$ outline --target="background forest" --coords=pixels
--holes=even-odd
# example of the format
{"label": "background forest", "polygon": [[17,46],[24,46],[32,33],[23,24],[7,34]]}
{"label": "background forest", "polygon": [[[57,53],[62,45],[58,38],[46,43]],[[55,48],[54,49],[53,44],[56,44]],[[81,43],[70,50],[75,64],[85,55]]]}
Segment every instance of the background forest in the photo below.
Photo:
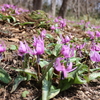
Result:
{"label": "background forest", "polygon": [[4,3],[17,5],[17,6],[29,9],[30,11],[35,10],[41,9],[47,12],[48,12],[54,16],[57,15],[62,16],[63,18],[67,15],[68,16],[74,16],[76,18],[80,18],[78,17],[86,15],[91,16],[97,18],[99,18],[100,16],[100,0],[0,0],[0,4],[4,4]]}

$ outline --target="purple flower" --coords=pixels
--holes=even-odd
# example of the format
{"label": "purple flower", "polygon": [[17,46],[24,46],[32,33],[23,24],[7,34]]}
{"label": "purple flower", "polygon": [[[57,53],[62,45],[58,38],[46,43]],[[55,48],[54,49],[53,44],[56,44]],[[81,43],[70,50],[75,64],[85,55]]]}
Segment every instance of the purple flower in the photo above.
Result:
{"label": "purple flower", "polygon": [[76,51],[78,52],[76,52],[79,57],[82,57],[82,49],[85,47],[86,43],[84,43],[80,45],[76,45]]}
{"label": "purple flower", "polygon": [[36,46],[36,50],[35,48],[36,52],[37,53],[35,54],[40,55],[44,53],[44,49],[43,45],[40,44],[42,43],[38,43]]}
{"label": "purple flower", "polygon": [[46,35],[46,31],[47,30],[43,29],[40,35],[42,35],[40,36],[44,38]]}
{"label": "purple flower", "polygon": [[89,34],[90,38],[90,39],[94,39],[95,35],[94,37],[94,32],[90,31],[85,32],[88,34]]}
{"label": "purple flower", "polygon": [[63,45],[61,49],[61,53],[65,56],[63,57],[69,58],[74,56],[74,48],[70,48],[70,45]]}
{"label": "purple flower", "polygon": [[66,26],[66,21],[67,20],[63,19],[62,20],[61,19],[59,23],[60,27],[61,28],[62,28]]}
{"label": "purple flower", "polygon": [[33,51],[37,54],[35,55],[40,55],[44,53],[44,41],[42,37],[41,39],[40,35],[38,38],[34,37],[34,41],[33,45],[35,46],[35,50]]}
{"label": "purple flower", "polygon": [[53,24],[50,29],[54,31],[56,28]]}
{"label": "purple flower", "polygon": [[10,8],[10,5],[8,4],[4,4],[3,6],[8,9]]}
{"label": "purple flower", "polygon": [[65,44],[69,42],[70,40],[69,36],[66,36],[64,39],[62,35],[60,35],[61,41],[64,45]]}
{"label": "purple flower", "polygon": [[82,43],[84,44],[78,45],[75,47],[78,49],[83,49],[85,47],[86,43]]}
{"label": "purple flower", "polygon": [[26,41],[24,41],[27,51],[26,53],[29,53],[31,55],[35,55],[34,51],[29,47]]}
{"label": "purple flower", "polygon": [[36,36],[34,36],[33,38],[34,44],[33,42],[33,46],[36,46],[38,38],[37,40]]}
{"label": "purple flower", "polygon": [[98,31],[96,31],[96,36],[99,37],[100,37],[100,32]]}
{"label": "purple flower", "polygon": [[100,51],[100,44],[97,44],[93,42],[91,46],[91,50],[94,51]]}
{"label": "purple flower", "polygon": [[71,62],[67,64],[67,69],[66,66],[63,66],[65,65],[60,62],[62,58],[58,57],[60,58],[57,58],[54,64],[54,68],[58,71],[61,71],[63,73],[63,77],[66,78],[67,77],[69,72],[73,71],[77,68],[76,67],[72,69],[72,62]]}
{"label": "purple flower", "polygon": [[56,17],[60,20],[63,18],[60,16]]}
{"label": "purple flower", "polygon": [[27,49],[25,45],[22,41],[20,41],[20,45],[18,49],[18,52],[20,56],[25,55],[23,54],[27,53]]}
{"label": "purple flower", "polygon": [[4,12],[7,10],[2,6],[1,11]]}
{"label": "purple flower", "polygon": [[2,44],[0,44],[0,53],[4,52],[5,50],[6,52],[6,47],[4,43],[2,41]]}
{"label": "purple flower", "polygon": [[88,28],[90,24],[90,22],[86,22],[88,23],[85,23],[85,27],[87,27]]}
{"label": "purple flower", "polygon": [[15,14],[20,15],[18,14],[22,14],[18,11],[17,7],[15,10]]}
{"label": "purple flower", "polygon": [[65,39],[65,43],[69,42],[70,40],[69,36],[66,36]]}
{"label": "purple flower", "polygon": [[96,51],[91,51],[90,54],[90,58],[91,60],[96,62],[100,62],[100,54]]}
{"label": "purple flower", "polygon": [[20,40],[20,45],[18,49],[18,53],[21,57],[22,56],[27,53],[31,54],[29,55],[34,55],[34,53],[32,49],[30,48],[26,42],[25,40],[24,43],[21,41]]}
{"label": "purple flower", "polygon": [[59,19],[57,18],[53,21],[58,23],[59,21]]}

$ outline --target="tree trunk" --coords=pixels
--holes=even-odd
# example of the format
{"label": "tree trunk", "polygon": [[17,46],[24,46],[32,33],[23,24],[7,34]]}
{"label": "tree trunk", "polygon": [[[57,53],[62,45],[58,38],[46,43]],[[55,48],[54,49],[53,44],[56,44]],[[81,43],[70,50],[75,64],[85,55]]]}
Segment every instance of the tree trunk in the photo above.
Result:
{"label": "tree trunk", "polygon": [[33,0],[33,10],[41,10],[42,8],[42,0]]}
{"label": "tree trunk", "polygon": [[61,7],[59,11],[59,16],[62,16],[60,17],[65,18],[67,11],[67,6],[68,0],[63,0]]}
{"label": "tree trunk", "polygon": [[88,5],[89,7],[88,3],[89,4],[88,0],[86,0],[86,12],[87,16],[89,12],[88,11]]}
{"label": "tree trunk", "polygon": [[51,0],[51,12],[52,16],[55,16],[56,10],[56,0]]}
{"label": "tree trunk", "polygon": [[77,18],[80,18],[80,0],[77,0],[78,4],[77,13]]}

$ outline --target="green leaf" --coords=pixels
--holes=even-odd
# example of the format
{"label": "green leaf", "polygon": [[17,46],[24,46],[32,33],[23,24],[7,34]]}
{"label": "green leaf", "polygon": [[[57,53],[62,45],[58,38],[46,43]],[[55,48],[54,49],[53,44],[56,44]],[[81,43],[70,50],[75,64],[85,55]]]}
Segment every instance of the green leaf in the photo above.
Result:
{"label": "green leaf", "polygon": [[13,26],[14,26],[22,24],[18,22],[18,23],[13,24]]}
{"label": "green leaf", "polygon": [[45,53],[49,54],[47,55],[52,55],[52,53],[50,49],[45,49]]}
{"label": "green leaf", "polygon": [[53,56],[57,56],[60,52],[60,51],[62,44],[56,44],[55,49],[51,52],[55,55]]}
{"label": "green leaf", "polygon": [[37,27],[46,28],[47,23],[44,21],[43,21],[39,23],[38,25],[39,26]]}
{"label": "green leaf", "polygon": [[86,83],[86,80],[81,80],[83,79],[79,76],[78,75],[77,73],[74,81],[74,84],[82,84]]}
{"label": "green leaf", "polygon": [[66,89],[70,88],[74,81],[72,80],[66,79],[62,79],[64,80],[60,80],[59,89],[60,87],[61,91],[68,90]]}
{"label": "green leaf", "polygon": [[48,98],[49,94],[49,91],[51,82],[48,81],[44,79],[42,82],[42,100],[49,100],[49,96]]}
{"label": "green leaf", "polygon": [[76,62],[74,61],[78,62],[80,62],[78,61],[82,59],[78,57],[71,57],[70,60],[70,62]]}
{"label": "green leaf", "polygon": [[10,23],[12,19],[13,22],[16,22],[16,18],[12,16],[6,16],[6,20]]}
{"label": "green leaf", "polygon": [[37,73],[32,71],[29,69],[19,69],[11,68],[14,69],[16,71],[25,73],[30,75],[34,77],[35,78],[37,78]]}
{"label": "green leaf", "polygon": [[17,50],[17,46],[15,45],[10,45],[10,50]]}
{"label": "green leaf", "polygon": [[54,58],[54,60],[50,62],[48,66],[44,71],[42,76],[40,80],[41,82],[44,78],[45,80],[45,77],[50,68],[52,67],[54,62],[55,62],[56,58]]}
{"label": "green leaf", "polygon": [[81,75],[84,73],[88,72],[88,66],[84,64],[80,65],[83,66],[79,69],[78,74]]}
{"label": "green leaf", "polygon": [[10,17],[12,18],[14,22],[16,22],[16,18],[12,16]]}
{"label": "green leaf", "polygon": [[68,81],[70,79],[71,80],[72,78],[72,81],[75,77],[75,76],[79,69],[77,67],[75,70],[69,73],[68,74],[68,78],[67,76]]}
{"label": "green leaf", "polygon": [[39,64],[41,67],[42,68],[47,65],[50,64],[46,61],[40,61]]}
{"label": "green leaf", "polygon": [[0,14],[0,19],[3,19],[4,15],[3,17],[3,14]]}
{"label": "green leaf", "polygon": [[55,88],[52,84],[49,94],[49,99],[51,99],[57,95],[60,91],[60,89],[55,89]]}
{"label": "green leaf", "polygon": [[25,91],[22,93],[22,97],[25,98],[29,93],[29,91]]}
{"label": "green leaf", "polygon": [[95,79],[99,77],[100,77],[100,72],[96,73],[98,72],[93,72],[95,73],[91,73],[88,78],[88,81],[94,80]]}
{"label": "green leaf", "polygon": [[36,22],[27,22],[23,23],[20,23],[21,26],[22,24],[22,26],[30,24],[34,24]]}
{"label": "green leaf", "polygon": [[55,38],[50,34],[46,34],[46,38],[53,39]]}
{"label": "green leaf", "polygon": [[100,68],[93,68],[95,69],[90,69],[91,72],[96,71],[100,71]]}
{"label": "green leaf", "polygon": [[2,82],[7,84],[11,81],[11,77],[9,75],[5,70],[0,67],[0,81],[2,81]]}
{"label": "green leaf", "polygon": [[54,68],[51,67],[48,72],[48,80],[51,81],[52,79]]}
{"label": "green leaf", "polygon": [[55,29],[55,32],[58,33],[61,31],[59,29]]}
{"label": "green leaf", "polygon": [[50,43],[46,46],[49,47],[55,46],[55,43]]}
{"label": "green leaf", "polygon": [[12,88],[11,93],[15,91],[19,84],[23,81],[27,80],[27,78],[20,75],[19,76],[18,75],[14,81],[14,84]]}

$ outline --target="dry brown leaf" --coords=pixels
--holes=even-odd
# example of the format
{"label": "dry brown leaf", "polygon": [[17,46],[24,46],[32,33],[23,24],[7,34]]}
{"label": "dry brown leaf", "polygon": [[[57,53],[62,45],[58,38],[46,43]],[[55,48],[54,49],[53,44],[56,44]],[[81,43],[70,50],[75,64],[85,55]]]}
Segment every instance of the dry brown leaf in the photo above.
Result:
{"label": "dry brown leaf", "polygon": [[8,41],[19,42],[19,39],[17,38],[12,38],[8,39]]}

